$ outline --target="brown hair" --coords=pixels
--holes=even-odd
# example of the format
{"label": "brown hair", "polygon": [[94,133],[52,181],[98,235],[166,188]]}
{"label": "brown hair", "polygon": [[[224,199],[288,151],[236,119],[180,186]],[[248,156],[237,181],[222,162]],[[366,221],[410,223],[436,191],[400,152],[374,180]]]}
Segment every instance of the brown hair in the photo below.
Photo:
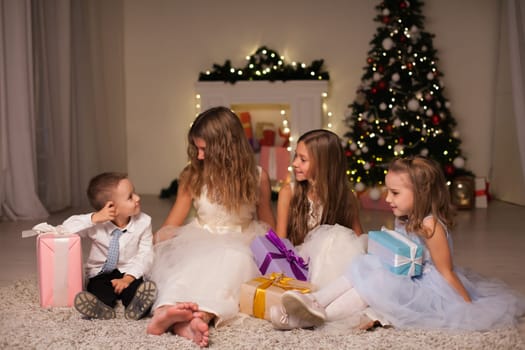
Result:
{"label": "brown hair", "polygon": [[353,193],[346,173],[348,168],[341,141],[336,134],[328,130],[316,129],[303,134],[297,141],[305,143],[310,159],[310,176],[313,181],[307,181],[295,182],[293,194],[290,205],[287,231],[291,240],[294,245],[301,244],[309,230],[308,223],[308,218],[310,211],[310,204],[308,200],[308,193],[316,199],[316,203],[322,210],[319,224],[339,224],[351,228],[355,218],[359,215],[358,203]]}
{"label": "brown hair", "polygon": [[454,226],[454,218],[455,211],[451,204],[449,189],[446,182],[442,169],[436,161],[420,156],[411,156],[404,158],[397,158],[392,161],[389,166],[388,171],[396,173],[406,173],[409,177],[412,188],[414,200],[412,213],[407,217],[399,219],[406,222],[406,228],[408,232],[414,232],[422,236],[427,238],[433,235],[435,228],[430,232],[423,227],[423,221],[429,214],[441,221],[445,226],[450,228]]}
{"label": "brown hair", "polygon": [[[187,152],[190,163],[181,174],[181,185],[186,187],[194,197],[199,197],[205,185],[210,200],[225,206],[228,210],[238,210],[241,204],[255,203],[258,198],[259,173],[252,148],[247,139],[242,125],[238,116],[227,107],[213,107],[203,112],[195,119],[188,133],[188,145]],[[197,159],[198,150],[194,143],[194,138],[202,138],[206,144],[204,161]]]}
{"label": "brown hair", "polygon": [[104,172],[92,178],[89,183],[87,190],[87,196],[90,203],[94,209],[98,211],[103,208],[106,202],[110,200],[113,192],[118,185],[121,180],[128,178],[127,174],[123,173],[113,172]]}

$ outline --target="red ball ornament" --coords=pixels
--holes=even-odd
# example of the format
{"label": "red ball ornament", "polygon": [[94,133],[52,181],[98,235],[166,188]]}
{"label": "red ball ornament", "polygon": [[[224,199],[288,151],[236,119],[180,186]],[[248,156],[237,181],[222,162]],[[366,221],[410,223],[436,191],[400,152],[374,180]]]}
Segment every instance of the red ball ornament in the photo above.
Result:
{"label": "red ball ornament", "polygon": [[348,149],[345,153],[346,158],[347,157],[351,157],[353,154],[353,152],[349,150]]}
{"label": "red ball ornament", "polygon": [[390,21],[390,17],[386,16],[384,16],[382,17],[382,21],[384,24],[388,24]]}
{"label": "red ball ornament", "polygon": [[400,1],[399,7],[402,9],[406,8],[407,6],[406,2],[402,1],[401,3]]}
{"label": "red ball ornament", "polygon": [[400,145],[404,144],[404,138],[403,137],[399,137],[398,140],[398,144],[400,144]]}
{"label": "red ball ornament", "polygon": [[435,124],[436,126],[439,125],[440,121],[441,120],[439,116],[435,114],[436,115],[433,115],[431,119],[434,126]]}
{"label": "red ball ornament", "polygon": [[369,57],[367,59],[367,63],[371,64],[372,63],[374,62],[373,58]]}
{"label": "red ball ornament", "polygon": [[378,93],[377,92],[377,90],[375,87],[371,89],[371,93],[374,94]]}
{"label": "red ball ornament", "polygon": [[412,63],[407,63],[407,67],[408,69],[412,69],[413,66]]}
{"label": "red ball ornament", "polygon": [[378,67],[378,71],[381,73],[385,72],[384,71],[384,66],[380,65]]}
{"label": "red ball ornament", "polygon": [[378,88],[382,90],[386,88],[386,84],[385,81],[382,80],[378,82]]}
{"label": "red ball ornament", "polygon": [[392,132],[393,127],[392,126],[391,124],[387,124],[385,127],[385,130],[388,132]]}
{"label": "red ball ornament", "polygon": [[402,35],[400,35],[399,40],[401,43],[402,43],[406,42],[406,38],[407,40],[406,36]]}
{"label": "red ball ornament", "polygon": [[445,165],[445,173],[450,176],[454,174],[455,170],[454,166],[450,164],[446,164],[448,165]]}

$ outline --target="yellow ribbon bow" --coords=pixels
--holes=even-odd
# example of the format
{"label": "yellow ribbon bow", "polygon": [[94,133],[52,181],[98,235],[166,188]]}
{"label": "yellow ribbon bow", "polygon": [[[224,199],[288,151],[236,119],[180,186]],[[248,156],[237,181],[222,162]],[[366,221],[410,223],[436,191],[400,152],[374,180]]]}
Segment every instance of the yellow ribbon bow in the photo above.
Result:
{"label": "yellow ribbon bow", "polygon": [[311,292],[310,288],[304,287],[298,285],[294,285],[295,279],[288,277],[281,273],[276,273],[274,272],[268,276],[258,277],[253,280],[261,283],[256,287],[253,305],[253,315],[258,318],[264,319],[265,311],[266,289],[273,285],[282,289],[287,290],[297,290],[303,294]]}

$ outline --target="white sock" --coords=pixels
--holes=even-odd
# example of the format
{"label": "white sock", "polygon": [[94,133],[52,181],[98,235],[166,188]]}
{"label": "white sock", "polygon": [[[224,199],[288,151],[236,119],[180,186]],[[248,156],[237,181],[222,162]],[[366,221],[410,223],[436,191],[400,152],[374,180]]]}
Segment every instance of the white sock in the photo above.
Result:
{"label": "white sock", "polygon": [[326,321],[334,321],[343,319],[357,314],[367,308],[367,305],[362,298],[358,295],[356,290],[353,288],[346,292],[336,299],[325,308],[326,312]]}
{"label": "white sock", "polygon": [[351,283],[344,277],[342,276],[334,280],[324,287],[317,291],[312,293],[312,294],[320,305],[326,308],[327,306],[346,292],[352,288]]}

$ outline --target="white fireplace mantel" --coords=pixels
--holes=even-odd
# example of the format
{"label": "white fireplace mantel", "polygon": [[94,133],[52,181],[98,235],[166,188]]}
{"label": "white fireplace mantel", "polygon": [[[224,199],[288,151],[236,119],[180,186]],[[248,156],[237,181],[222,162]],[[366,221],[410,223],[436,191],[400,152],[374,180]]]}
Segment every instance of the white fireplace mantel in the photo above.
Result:
{"label": "white fireplace mantel", "polygon": [[290,124],[292,145],[300,135],[309,130],[322,128],[324,116],[323,109],[323,93],[327,93],[328,87],[328,81],[279,81],[275,82],[265,81],[239,81],[234,84],[222,82],[197,82],[195,86],[196,94],[200,95],[200,106],[202,111],[215,106],[225,106],[230,108],[234,105],[241,104],[280,104],[289,106],[288,120]]}

